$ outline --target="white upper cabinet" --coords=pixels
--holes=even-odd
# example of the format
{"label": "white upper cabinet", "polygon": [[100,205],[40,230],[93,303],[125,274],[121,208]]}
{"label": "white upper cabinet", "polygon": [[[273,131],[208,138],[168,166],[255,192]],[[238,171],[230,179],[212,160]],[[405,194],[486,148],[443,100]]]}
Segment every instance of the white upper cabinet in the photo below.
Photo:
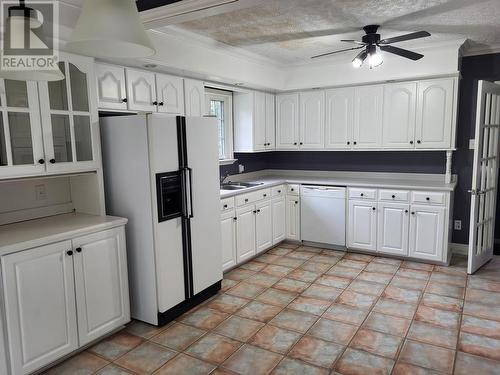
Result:
{"label": "white upper cabinet", "polygon": [[266,101],[266,116],[265,114],[266,140],[267,144],[266,149],[271,149],[271,150],[275,149],[276,145],[276,118],[275,111],[276,107],[275,102],[275,94],[265,93]]}
{"label": "white upper cabinet", "polygon": [[277,134],[276,145],[277,149],[287,150],[292,149],[298,149],[299,145],[299,93],[293,93],[291,94],[287,94],[277,95],[276,100],[276,121]]}
{"label": "white upper cabinet", "polygon": [[186,116],[200,117],[206,115],[205,108],[205,90],[204,83],[201,81],[189,79],[184,79],[185,111]]}
{"label": "white upper cabinet", "polygon": [[184,98],[184,93],[183,78],[162,74],[156,74],[156,85],[158,108],[158,112],[182,115],[185,113]]}
{"label": "white upper cabinet", "polygon": [[299,147],[302,149],[320,149],[324,148],[324,135],[325,113],[325,96],[324,91],[313,91],[300,93],[299,101],[300,105],[299,140]]}
{"label": "white upper cabinet", "polygon": [[267,149],[266,124],[266,97],[265,93],[259,92],[255,92],[249,96],[252,97],[253,95],[253,134],[254,140],[253,142],[255,150],[261,151]]}
{"label": "white upper cabinet", "polygon": [[325,108],[326,112],[325,133],[325,149],[350,149],[352,146],[352,134],[354,119],[354,96],[355,92],[354,88],[343,88],[337,89],[327,90],[325,94]]}
{"label": "white upper cabinet", "polygon": [[98,96],[98,107],[102,109],[117,110],[128,110],[127,101],[127,96],[126,83],[125,68],[117,66],[101,63],[97,63],[95,67],[96,71],[96,76]]}
{"label": "white upper cabinet", "polygon": [[157,108],[157,98],[156,89],[155,74],[151,72],[126,68],[127,86],[128,107],[130,111],[151,112],[156,112]]}
{"label": "white upper cabinet", "polygon": [[422,81],[418,82],[417,108],[416,125],[416,148],[427,149],[445,149],[454,147],[454,131],[456,119],[455,108],[456,93],[454,88],[456,79],[452,78],[441,79]]}
{"label": "white upper cabinet", "polygon": [[383,147],[391,149],[414,149],[415,139],[416,104],[417,84],[413,82],[410,83],[405,83],[389,84],[384,86],[383,124]]}
{"label": "white upper cabinet", "polygon": [[354,121],[353,132],[353,148],[367,149],[370,148],[381,148],[382,144],[382,137],[383,117],[382,119],[384,94],[382,85],[359,87],[355,89]]}

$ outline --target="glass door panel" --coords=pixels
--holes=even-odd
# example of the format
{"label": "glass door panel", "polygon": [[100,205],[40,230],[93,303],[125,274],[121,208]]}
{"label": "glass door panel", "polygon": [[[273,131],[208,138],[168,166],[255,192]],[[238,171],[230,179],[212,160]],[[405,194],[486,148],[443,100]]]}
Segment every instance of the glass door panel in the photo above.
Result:
{"label": "glass door panel", "polygon": [[8,117],[10,137],[13,165],[19,165],[34,164],[33,148],[30,118],[29,113],[9,112]]}
{"label": "glass door panel", "polygon": [[88,92],[87,75],[76,67],[76,66],[70,63],[69,66],[70,80],[72,103],[72,111],[89,112]]}
{"label": "glass door panel", "polygon": [[[50,106],[50,109],[55,110],[68,110],[68,102],[67,83],[65,79],[58,81],[48,82],[48,90]],[[62,73],[66,76],[66,70],[64,62],[59,62],[58,65]]]}
{"label": "glass door panel", "polygon": [[0,166],[7,166],[8,164],[7,154],[6,145],[5,132],[2,113],[0,111]]}
{"label": "glass door panel", "polygon": [[71,132],[70,119],[68,115],[62,115],[54,114],[51,116],[52,124],[52,136],[54,152],[54,158],[56,163],[65,162],[73,162],[73,156],[72,151]]}
{"label": "glass door panel", "polygon": [[76,157],[77,161],[93,161],[92,138],[90,120],[90,116],[79,116],[74,116],[74,129],[75,139]]}
{"label": "glass door panel", "polygon": [[8,107],[13,107],[28,108],[29,104],[28,100],[28,96],[27,83],[24,81],[9,80],[5,80],[5,88],[7,104]]}

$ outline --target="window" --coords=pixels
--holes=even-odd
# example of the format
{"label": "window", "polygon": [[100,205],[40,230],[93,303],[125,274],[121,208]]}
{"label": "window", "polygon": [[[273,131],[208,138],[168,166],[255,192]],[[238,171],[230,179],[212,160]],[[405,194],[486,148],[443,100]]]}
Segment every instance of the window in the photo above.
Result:
{"label": "window", "polygon": [[234,161],[233,150],[233,143],[232,132],[233,128],[232,99],[232,92],[228,91],[212,89],[206,89],[206,98],[209,115],[215,116],[218,120],[219,124],[219,158],[222,164],[223,162],[229,163]]}

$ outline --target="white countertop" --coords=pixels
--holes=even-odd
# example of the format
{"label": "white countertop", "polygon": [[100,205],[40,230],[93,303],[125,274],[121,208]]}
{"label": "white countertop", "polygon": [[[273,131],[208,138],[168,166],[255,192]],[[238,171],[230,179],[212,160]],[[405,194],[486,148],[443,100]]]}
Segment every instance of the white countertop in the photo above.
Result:
{"label": "white countertop", "polygon": [[109,216],[101,216],[73,213],[68,213],[44,218],[36,219],[10,224],[0,226],[0,256],[6,254],[73,238],[127,224],[128,219]]}
{"label": "white countertop", "polygon": [[425,190],[442,191],[454,191],[457,183],[456,176],[451,183],[444,183],[444,175],[389,173],[342,172],[287,171],[273,171],[269,170],[267,171],[231,176],[226,180],[237,182],[243,182],[260,183],[259,186],[236,190],[221,190],[221,198],[226,198],[253,191],[282,184],[301,184],[356,187],[364,187],[390,189]]}

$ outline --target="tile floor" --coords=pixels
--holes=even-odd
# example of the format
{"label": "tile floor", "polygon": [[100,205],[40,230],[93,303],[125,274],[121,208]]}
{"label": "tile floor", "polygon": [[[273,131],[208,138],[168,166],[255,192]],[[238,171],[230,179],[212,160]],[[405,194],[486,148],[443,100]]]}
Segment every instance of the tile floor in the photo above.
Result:
{"label": "tile floor", "polygon": [[441,267],[380,257],[303,247],[284,243],[225,275],[222,293],[163,328],[154,327],[135,321],[120,332],[48,371],[47,374],[98,374],[117,375],[136,374],[241,375],[372,374],[415,375],[426,374],[500,374],[500,256],[496,258],[475,275],[467,277],[463,259],[457,259],[451,267]]}

